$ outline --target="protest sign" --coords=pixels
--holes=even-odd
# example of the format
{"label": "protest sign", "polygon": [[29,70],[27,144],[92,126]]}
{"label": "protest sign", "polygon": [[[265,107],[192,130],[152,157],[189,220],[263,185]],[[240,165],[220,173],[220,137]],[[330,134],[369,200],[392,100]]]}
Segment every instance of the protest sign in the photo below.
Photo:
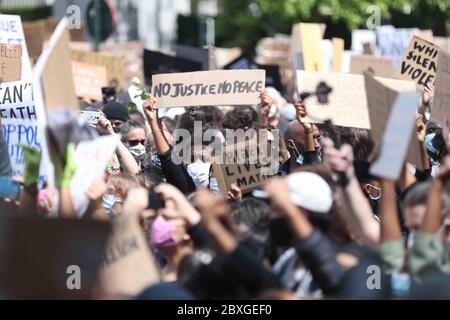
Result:
{"label": "protest sign", "polygon": [[55,30],[50,39],[48,48],[41,55],[34,69],[33,74],[35,78],[34,83],[39,82],[39,87],[42,91],[45,110],[49,111],[58,108],[68,108],[74,110],[78,110],[79,106],[75,91],[72,68],[70,57],[69,42],[69,34],[67,26],[67,19],[63,18]]}
{"label": "protest sign", "polygon": [[445,118],[450,119],[450,53],[442,51],[439,55],[437,63],[437,69],[435,87],[435,93],[431,110],[431,116],[433,120],[443,123]]}
{"label": "protest sign", "polygon": [[415,138],[416,124],[415,125],[416,115],[416,107],[421,94],[414,91],[399,93],[395,102],[391,109],[389,119],[381,142],[379,155],[377,159],[370,168],[370,173],[376,176],[387,179],[396,180],[400,177],[403,167],[405,159],[411,140]]}
{"label": "protest sign", "polygon": [[2,298],[7,292],[10,299],[93,299],[98,277],[98,271],[106,245],[107,238],[110,231],[110,223],[106,221],[100,221],[69,219],[46,219],[38,217],[29,218],[19,217],[5,217],[0,217],[0,247],[2,251],[0,258],[0,285],[2,289]]}
{"label": "protest sign", "polygon": [[383,26],[377,27],[376,31],[377,41],[377,45],[379,49],[382,56],[387,57],[393,59],[396,65],[401,59],[408,45],[411,34],[421,31],[416,28],[401,28],[397,29],[390,25]]}
{"label": "protest sign", "polygon": [[332,71],[335,72],[341,72],[342,68],[342,57],[344,49],[344,40],[340,38],[332,38],[333,52],[332,67]]}
{"label": "protest sign", "polygon": [[198,62],[202,64],[202,70],[211,70],[215,69],[214,54],[214,47],[202,48],[198,48],[187,46],[177,44],[175,47],[175,52],[177,57],[187,58],[187,59]]}
{"label": "protest sign", "polygon": [[22,57],[22,46],[18,45],[12,45],[0,44],[0,81],[3,83],[15,81],[19,81],[21,79]]}
{"label": "protest sign", "polygon": [[[365,74],[364,77],[367,99],[368,109],[370,117],[371,127],[371,137],[375,143],[381,143],[391,109],[395,102],[400,92],[411,92],[416,90],[416,86],[414,82],[410,81],[380,78]],[[423,167],[420,155],[419,145],[416,138],[411,140],[407,155],[407,160],[411,163],[415,165],[420,169]],[[413,106],[417,108],[417,104]]]}
{"label": "protest sign", "polygon": [[124,89],[126,85],[123,80],[124,74],[124,58],[120,56],[113,55],[105,52],[93,52],[77,51],[71,50],[71,60],[91,65],[102,66],[106,68],[107,80],[108,86],[116,86],[120,89]]}
{"label": "protest sign", "polygon": [[401,62],[397,69],[396,76],[397,79],[408,80],[413,80],[422,91],[429,82],[434,83],[436,71],[436,64],[438,55],[441,49],[433,44],[414,35],[407,49],[404,54]]}
{"label": "protest sign", "polygon": [[138,221],[138,217],[133,213],[120,215],[114,219],[112,225],[112,232],[109,237],[100,271],[99,280],[99,286],[104,294],[110,297],[135,296],[139,294],[146,288],[159,281],[159,273],[155,266],[155,261],[150,252],[147,240]]}
{"label": "protest sign", "polygon": [[450,51],[450,37],[433,37],[433,41],[432,42],[438,46],[448,51]]}
{"label": "protest sign", "polygon": [[366,71],[371,70],[376,76],[388,78],[392,78],[394,74],[393,64],[393,60],[388,58],[377,57],[369,55],[355,55],[357,54],[351,56],[350,65],[350,73],[355,74],[362,74]]}
{"label": "protest sign", "polygon": [[0,14],[0,43],[12,45],[13,44],[17,44],[22,46],[22,64],[21,77],[19,80],[29,81],[31,78],[31,66],[28,51],[21,20],[20,16],[16,15],[8,15]]}
{"label": "protest sign", "polygon": [[90,65],[88,64],[72,61],[72,68],[74,80],[76,96],[97,101],[102,101],[103,97],[101,88],[107,86],[107,79],[106,68],[101,66]]}
{"label": "protest sign", "polygon": [[336,125],[369,129],[370,123],[367,108],[367,102],[365,94],[363,77],[359,75],[331,73],[302,71],[297,71],[297,84],[299,92],[316,92],[317,87],[320,82],[324,81],[334,90],[328,95],[329,103],[325,105],[319,104],[316,97],[312,97],[307,100],[306,104],[308,115],[305,119],[306,122],[319,123],[329,119]]}
{"label": "protest sign", "polygon": [[[220,192],[228,192],[232,184],[236,184],[241,189],[244,194],[249,192],[265,184],[269,178],[276,174],[276,170],[273,170],[273,164],[277,163],[278,155],[267,154],[266,158],[262,154],[261,149],[269,145],[262,143],[259,146],[256,140],[251,140],[246,143],[242,142],[231,145],[227,145],[223,150],[222,159],[221,163],[213,163],[213,174],[216,178]],[[275,156],[276,160],[269,158]]]}
{"label": "protest sign", "polygon": [[360,29],[356,30],[352,30],[352,39],[351,50],[361,54],[364,53],[364,43],[368,43],[374,46],[376,43],[376,35],[375,31],[366,29]]}
{"label": "protest sign", "polygon": [[22,150],[18,147],[20,143],[34,148],[41,149],[42,137],[41,132],[38,130],[37,117],[34,103],[31,83],[20,81],[0,84],[0,114],[2,121],[3,132],[5,141],[8,146],[8,153],[10,158],[14,176],[23,176],[24,163]]}
{"label": "protest sign", "polygon": [[322,50],[322,30],[320,24],[310,23],[300,23],[300,34],[302,46],[302,50],[304,59],[304,69],[307,71],[324,71],[324,58]]}
{"label": "protest sign", "polygon": [[104,174],[106,168],[109,161],[112,157],[120,141],[119,136],[110,135],[96,138],[95,140],[80,142],[76,148],[75,153],[75,161],[77,165],[77,168],[71,182],[71,193],[75,204],[76,202],[76,211],[78,215],[82,216],[85,212],[89,204],[89,199],[86,194],[93,181]]}
{"label": "protest sign", "polygon": [[204,71],[188,73],[168,74],[155,75],[152,79],[153,86],[152,92],[157,101],[158,107],[176,107],[221,105],[250,105],[257,104],[260,93],[264,88],[265,78],[265,70],[221,70],[219,71]]}
{"label": "protest sign", "polygon": [[43,19],[35,21],[28,21],[23,23],[23,27],[29,53],[30,57],[37,58],[42,52],[44,44],[49,38],[52,32],[49,30],[47,21]]}

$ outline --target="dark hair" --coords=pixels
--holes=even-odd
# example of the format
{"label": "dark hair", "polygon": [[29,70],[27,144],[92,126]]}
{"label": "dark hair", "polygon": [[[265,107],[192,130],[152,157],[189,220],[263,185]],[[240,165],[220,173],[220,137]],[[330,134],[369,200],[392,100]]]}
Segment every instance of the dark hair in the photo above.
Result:
{"label": "dark hair", "polygon": [[257,123],[258,117],[257,113],[252,107],[246,106],[244,107],[237,107],[227,113],[224,118],[223,123],[223,127],[227,129],[246,129],[255,128]]}
{"label": "dark hair", "polygon": [[231,204],[231,212],[235,222],[237,225],[242,224],[246,226],[249,230],[250,236],[255,236],[261,241],[266,241],[268,237],[269,218],[271,212],[271,208],[268,204],[261,200],[253,198],[245,198],[239,202],[235,202]]}
{"label": "dark hair", "polygon": [[129,132],[135,129],[141,129],[145,130],[145,127],[140,123],[136,121],[132,120],[128,120],[123,124],[121,128],[120,133],[122,136],[122,141],[126,141]]}
{"label": "dark hair", "polygon": [[369,157],[373,150],[375,145],[370,135],[370,131],[366,129],[355,128],[343,127],[337,127],[338,133],[339,133],[342,144],[346,143],[352,146],[355,160],[368,160]]}

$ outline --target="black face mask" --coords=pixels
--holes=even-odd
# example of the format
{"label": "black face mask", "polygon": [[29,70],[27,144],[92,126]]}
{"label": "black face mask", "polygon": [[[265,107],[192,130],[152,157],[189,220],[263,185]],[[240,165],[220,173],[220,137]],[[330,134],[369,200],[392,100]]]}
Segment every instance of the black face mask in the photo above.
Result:
{"label": "black face mask", "polygon": [[284,218],[278,218],[276,219],[271,219],[269,225],[271,244],[274,246],[288,246],[292,245],[293,235],[289,225]]}
{"label": "black face mask", "polygon": [[121,129],[120,127],[113,127],[113,131],[117,134],[120,133]]}

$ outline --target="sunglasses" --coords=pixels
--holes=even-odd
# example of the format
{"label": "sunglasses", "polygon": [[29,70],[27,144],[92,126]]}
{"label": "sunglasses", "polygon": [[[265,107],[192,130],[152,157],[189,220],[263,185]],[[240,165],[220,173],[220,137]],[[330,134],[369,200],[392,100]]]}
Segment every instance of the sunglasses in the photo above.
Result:
{"label": "sunglasses", "polygon": [[128,140],[128,142],[129,146],[134,147],[140,144],[145,145],[145,139],[141,140]]}

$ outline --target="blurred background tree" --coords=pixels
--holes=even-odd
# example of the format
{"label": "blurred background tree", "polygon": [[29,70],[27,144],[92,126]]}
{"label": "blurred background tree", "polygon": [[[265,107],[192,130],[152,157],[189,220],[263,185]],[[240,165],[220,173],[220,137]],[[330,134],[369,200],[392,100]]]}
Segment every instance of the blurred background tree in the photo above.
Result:
{"label": "blurred background tree", "polygon": [[337,0],[218,0],[220,11],[216,19],[216,45],[226,47],[237,46],[250,49],[263,37],[279,33],[290,34],[292,24],[296,22],[321,22],[327,24],[326,38],[333,36],[343,37],[346,41],[346,47],[350,46],[350,36],[353,29],[362,28],[366,29],[366,23],[371,14],[367,12],[369,6],[376,5],[380,12],[383,24],[392,24],[398,27],[417,27],[421,29],[432,29],[435,35],[446,36],[450,33],[450,22],[448,18],[450,13],[450,0]]}

